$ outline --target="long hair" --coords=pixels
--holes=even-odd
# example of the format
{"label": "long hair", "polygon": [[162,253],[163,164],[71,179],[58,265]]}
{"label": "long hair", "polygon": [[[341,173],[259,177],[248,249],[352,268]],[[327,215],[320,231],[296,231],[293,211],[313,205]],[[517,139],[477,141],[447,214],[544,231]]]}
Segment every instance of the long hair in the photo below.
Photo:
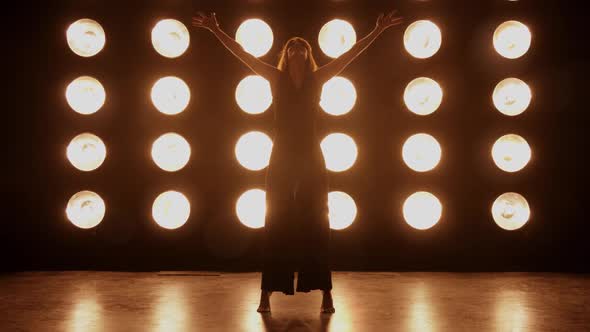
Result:
{"label": "long hair", "polygon": [[277,68],[283,71],[288,70],[288,60],[287,51],[290,46],[294,43],[299,43],[303,44],[306,49],[308,53],[308,57],[306,63],[306,75],[316,70],[318,66],[313,56],[312,48],[308,41],[300,37],[292,37],[285,43],[279,55],[279,60]]}

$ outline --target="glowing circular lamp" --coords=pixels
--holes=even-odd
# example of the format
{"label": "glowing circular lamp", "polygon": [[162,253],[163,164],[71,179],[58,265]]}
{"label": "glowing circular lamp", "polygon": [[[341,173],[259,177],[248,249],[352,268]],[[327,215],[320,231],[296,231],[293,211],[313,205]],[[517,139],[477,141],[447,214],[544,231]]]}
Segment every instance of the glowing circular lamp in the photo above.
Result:
{"label": "glowing circular lamp", "polygon": [[82,133],[73,138],[70,142],[66,150],[66,155],[71,164],[76,168],[82,171],[93,171],[102,165],[106,157],[106,147],[102,140],[96,135],[89,133]]}
{"label": "glowing circular lamp", "polygon": [[152,30],[151,35],[152,44],[155,50],[164,57],[173,58],[179,57],[181,55],[187,50],[190,42],[190,37],[189,32],[185,25],[179,21],[174,19],[164,19],[157,23]]}
{"label": "glowing circular lamp", "polygon": [[78,20],[70,25],[66,32],[66,36],[67,42],[71,50],[76,54],[83,57],[90,57],[95,55],[103,49],[106,41],[105,33],[101,25],[94,20],[85,18]]}
{"label": "glowing circular lamp", "polygon": [[404,101],[408,109],[412,112],[418,115],[427,115],[432,113],[438,109],[442,101],[443,93],[442,89],[436,81],[426,77],[420,77],[411,81],[406,87],[404,94]]}
{"label": "glowing circular lamp", "polygon": [[530,47],[532,38],[531,33],[527,26],[518,21],[510,20],[499,25],[494,32],[493,37],[493,45],[497,52],[502,56],[509,59],[513,59],[521,57],[527,52]]}
{"label": "glowing circular lamp", "polygon": [[425,172],[431,170],[437,166],[441,158],[442,153],[440,144],[438,142],[433,136],[425,133],[419,133],[409,137],[405,142],[402,149],[402,157],[407,166],[413,170],[419,172]]}
{"label": "glowing circular lamp", "polygon": [[156,165],[162,169],[169,172],[174,172],[183,168],[188,162],[190,158],[191,152],[190,144],[180,135],[176,133],[166,133],[155,140],[152,146],[151,153],[152,158]]}
{"label": "glowing circular lamp", "polygon": [[494,220],[498,226],[506,230],[515,230],[521,228],[524,224],[528,222],[531,212],[527,200],[520,194],[512,192],[508,192],[499,196],[492,205],[491,212]]}
{"label": "glowing circular lamp", "polygon": [[407,224],[416,229],[423,230],[431,228],[440,220],[442,213],[442,205],[436,196],[428,192],[422,191],[418,191],[409,196],[405,201],[403,205],[403,216]]}
{"label": "glowing circular lamp", "polygon": [[80,191],[71,197],[67,204],[66,211],[67,217],[71,223],[80,228],[87,229],[95,227],[103,220],[105,213],[105,204],[102,198],[94,192],[90,191]]}
{"label": "glowing circular lamp", "polygon": [[530,146],[524,138],[515,134],[508,134],[499,138],[494,144],[491,152],[493,160],[498,167],[504,171],[509,172],[516,172],[522,169],[527,165],[531,158],[532,154]]}
{"label": "glowing circular lamp", "polygon": [[240,195],[236,203],[235,208],[236,214],[240,222],[247,227],[257,229],[262,227],[265,225],[266,211],[266,191],[261,189],[250,189]]}
{"label": "glowing circular lamp", "polygon": [[258,114],[262,113],[268,109],[272,103],[272,93],[270,83],[260,75],[249,75],[240,81],[235,92],[235,99],[239,107],[245,112],[251,114]]}
{"label": "glowing circular lamp", "polygon": [[348,113],[354,106],[356,101],[357,96],[355,88],[351,81],[343,77],[335,76],[323,84],[321,93],[320,106],[326,113],[337,116]]}
{"label": "glowing circular lamp", "polygon": [[346,170],[353,166],[356,160],[358,153],[357,145],[351,137],[342,133],[333,133],[328,135],[321,141],[320,145],[324,158],[327,169],[334,172],[341,172]]}
{"label": "glowing circular lamp", "polygon": [[175,115],[185,110],[190,100],[190,90],[187,84],[181,79],[177,77],[170,76],[159,79],[153,86],[151,92],[151,98],[154,105],[159,112],[169,115]]}
{"label": "glowing circular lamp", "polygon": [[257,131],[251,131],[241,136],[238,141],[235,147],[235,156],[240,164],[247,169],[254,171],[262,170],[264,168],[268,166],[272,151],[273,143],[271,138],[263,132]]}
{"label": "glowing circular lamp", "polygon": [[256,57],[260,57],[266,54],[271,48],[273,44],[273,33],[271,27],[261,19],[253,18],[244,21],[237,29],[235,38],[238,43],[243,47],[245,51]]}
{"label": "glowing circular lamp", "polygon": [[152,216],[155,222],[160,226],[167,229],[176,229],[185,224],[189,217],[190,213],[190,204],[186,196],[179,192],[175,191],[166,191],[158,196],[154,201],[152,208]]}
{"label": "glowing circular lamp", "polygon": [[82,76],[77,78],[67,86],[65,95],[68,105],[76,112],[85,115],[92,114],[96,112],[104,105],[106,97],[105,89],[97,79],[89,76]]}
{"label": "glowing circular lamp", "polygon": [[330,228],[336,230],[341,230],[350,226],[355,220],[357,213],[357,207],[353,198],[345,192],[339,191],[331,191],[328,195],[329,217]]}
{"label": "glowing circular lamp", "polygon": [[442,35],[440,30],[436,24],[428,20],[420,20],[414,22],[407,27],[404,34],[404,45],[407,52],[415,58],[427,58],[432,56],[440,49],[442,42]]}
{"label": "glowing circular lamp", "polygon": [[353,27],[349,22],[339,19],[334,19],[324,24],[319,33],[318,40],[320,48],[328,57],[336,58],[351,49],[356,42],[356,33]]}
{"label": "glowing circular lamp", "polygon": [[492,94],[493,103],[497,110],[506,115],[513,116],[523,113],[528,107],[532,98],[532,94],[531,90],[527,84],[521,80],[516,78],[506,78],[497,84]]}

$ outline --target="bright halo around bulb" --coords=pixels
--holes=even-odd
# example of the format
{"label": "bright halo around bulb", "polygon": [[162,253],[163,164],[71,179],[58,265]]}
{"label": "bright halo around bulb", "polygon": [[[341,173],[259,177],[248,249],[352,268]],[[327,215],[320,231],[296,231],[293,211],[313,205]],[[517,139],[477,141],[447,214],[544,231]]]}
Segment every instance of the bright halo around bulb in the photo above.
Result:
{"label": "bright halo around bulb", "polygon": [[237,28],[235,40],[243,47],[245,51],[256,57],[260,57],[264,55],[272,48],[273,42],[273,33],[271,28],[267,23],[260,19],[255,18],[246,20]]}
{"label": "bright halo around bulb", "polygon": [[66,150],[67,158],[74,167],[82,171],[93,171],[102,165],[106,157],[106,147],[102,140],[96,135],[89,133],[85,133],[78,135],[71,140]]}
{"label": "bright halo around bulb", "polygon": [[345,114],[351,111],[355,104],[357,96],[355,88],[351,81],[343,77],[335,76],[323,84],[321,93],[320,106],[326,113],[337,116]]}
{"label": "bright halo around bulb", "polygon": [[532,154],[530,146],[524,138],[515,134],[508,134],[499,138],[494,144],[491,152],[493,160],[498,167],[504,171],[509,172],[516,172],[522,169],[527,165],[531,158]]}
{"label": "bright halo around bulb", "polygon": [[528,222],[531,213],[529,205],[526,199],[520,194],[512,192],[508,192],[501,195],[496,199],[492,205],[491,212],[494,220],[498,226],[506,230],[515,230],[520,228]]}
{"label": "bright halo around bulb", "polygon": [[506,78],[497,84],[492,95],[493,102],[497,110],[506,115],[513,116],[523,113],[528,107],[532,98],[532,94],[531,90],[527,84],[518,78]]}
{"label": "bright halo around bulb", "polygon": [[356,33],[353,27],[349,22],[339,19],[333,19],[325,24],[321,29],[319,33],[318,40],[320,48],[328,57],[336,58],[351,49],[356,42]]}
{"label": "bright halo around bulb", "polygon": [[66,32],[66,37],[68,45],[73,52],[78,55],[84,57],[90,57],[95,55],[103,49],[106,42],[105,32],[99,23],[91,19],[80,19],[70,25]]}
{"label": "bright halo around bulb", "polygon": [[241,136],[238,141],[235,147],[235,154],[236,158],[240,164],[247,169],[254,171],[261,170],[268,166],[272,151],[273,143],[271,138],[265,133],[258,131],[251,131]]}
{"label": "bright halo around bulb", "polygon": [[97,193],[90,191],[80,191],[71,197],[67,204],[66,210],[66,214],[69,221],[76,226],[83,229],[87,229],[95,227],[103,220],[105,213],[105,204],[102,198]]}
{"label": "bright halo around bulb", "polygon": [[405,142],[402,149],[402,157],[407,166],[413,170],[419,172],[425,172],[434,169],[440,161],[442,153],[441,147],[437,140],[431,135],[424,133],[419,133],[409,137]]}
{"label": "bright halo around bulb", "polygon": [[270,83],[266,79],[258,75],[249,75],[242,79],[236,88],[235,95],[235,99],[239,107],[245,112],[251,114],[259,114],[265,112],[270,107],[273,98]]}
{"label": "bright halo around bulb", "polygon": [[247,227],[256,229],[264,227],[266,215],[266,191],[257,188],[248,190],[241,194],[236,203],[235,208],[236,215],[241,223]]}
{"label": "bright halo around bulb", "polygon": [[77,78],[67,86],[65,95],[68,105],[76,112],[80,114],[87,115],[97,112],[105,103],[106,95],[103,85],[95,78],[88,76],[82,76]]}
{"label": "bright halo around bulb", "polygon": [[151,97],[153,104],[159,112],[169,115],[175,115],[185,110],[189,103],[190,99],[190,90],[187,84],[181,79],[177,77],[170,76],[159,79],[153,86],[151,92]]}
{"label": "bright halo around bulb", "polygon": [[409,196],[405,201],[403,205],[403,216],[407,224],[416,229],[421,230],[429,229],[430,228],[437,224],[441,217],[442,213],[442,205],[436,196],[428,192],[422,191],[418,191]]}
{"label": "bright halo around bulb", "polygon": [[187,164],[190,158],[191,152],[190,144],[180,135],[176,133],[167,133],[155,140],[152,146],[151,155],[153,160],[157,166],[166,171],[173,172],[180,170]]}
{"label": "bright halo around bulb", "polygon": [[440,49],[442,42],[442,37],[441,32],[437,25],[428,20],[420,20],[414,22],[407,27],[404,34],[404,45],[407,52],[415,58],[427,58],[432,56]]}
{"label": "bright halo around bulb", "polygon": [[356,142],[349,136],[342,133],[333,133],[328,135],[322,140],[320,144],[326,166],[327,169],[334,172],[341,172],[347,170],[353,166],[357,158],[358,152]]}
{"label": "bright halo around bulb", "polygon": [[190,214],[190,203],[185,195],[177,191],[171,191],[167,191],[159,195],[154,201],[152,208],[152,216],[155,222],[160,226],[167,229],[176,229],[184,225],[188,219]]}
{"label": "bright halo around bulb", "polygon": [[493,37],[493,44],[496,51],[502,56],[509,59],[513,59],[521,57],[527,52],[530,47],[532,38],[531,33],[527,26],[518,21],[510,20],[499,25],[494,32]]}
{"label": "bright halo around bulb", "polygon": [[336,230],[341,230],[349,227],[354,221],[357,214],[357,208],[354,199],[346,193],[341,191],[331,191],[328,195],[329,217],[330,228]]}
{"label": "bright halo around bulb", "polygon": [[164,19],[157,23],[152,30],[151,35],[152,44],[155,50],[164,57],[171,58],[176,58],[183,54],[187,49],[190,42],[190,37],[189,32],[185,25],[179,21],[174,19]]}
{"label": "bright halo around bulb", "polygon": [[406,87],[404,94],[404,101],[408,109],[412,112],[418,115],[427,115],[432,113],[438,109],[441,104],[443,96],[443,91],[439,84],[435,81],[426,77],[420,77],[411,81]]}

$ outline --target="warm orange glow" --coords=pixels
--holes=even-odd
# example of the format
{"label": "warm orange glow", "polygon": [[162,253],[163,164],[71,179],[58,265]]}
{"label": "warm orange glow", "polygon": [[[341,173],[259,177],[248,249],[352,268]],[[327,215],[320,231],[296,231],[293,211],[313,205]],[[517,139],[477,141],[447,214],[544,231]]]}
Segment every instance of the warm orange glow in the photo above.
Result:
{"label": "warm orange glow", "polygon": [[266,209],[266,191],[257,188],[248,190],[241,194],[236,203],[235,208],[236,214],[240,222],[244,225],[250,228],[260,228],[265,225]]}
{"label": "warm orange glow", "polygon": [[438,142],[433,136],[425,133],[419,133],[409,137],[405,142],[402,149],[402,157],[407,166],[416,171],[421,172],[429,171],[437,166],[441,158],[442,153],[440,144]]}
{"label": "warm orange glow", "polygon": [[442,101],[443,93],[442,89],[436,81],[426,77],[420,77],[411,81],[407,86],[404,92],[404,101],[408,109],[412,112],[419,115],[427,115],[432,113],[438,109]]}
{"label": "warm orange glow", "polygon": [[441,217],[442,213],[442,205],[436,196],[428,192],[422,191],[418,191],[409,196],[403,204],[403,215],[406,222],[412,227],[421,230],[429,229],[437,223]]}
{"label": "warm orange glow", "polygon": [[356,160],[358,154],[357,145],[351,137],[343,133],[333,133],[328,135],[322,140],[320,144],[323,154],[326,166],[327,169],[334,172],[342,172],[352,167]]}
{"label": "warm orange glow", "polygon": [[350,226],[355,220],[357,213],[357,208],[354,199],[347,193],[340,191],[331,191],[328,195],[329,216],[330,228],[336,230],[341,230]]}
{"label": "warm orange glow", "polygon": [[515,230],[521,228],[529,219],[531,212],[527,201],[522,195],[513,192],[509,192],[501,195],[495,200],[492,206],[491,211],[493,218],[497,225],[506,230]]}
{"label": "warm orange glow", "polygon": [[407,27],[404,34],[404,46],[408,53],[417,58],[427,58],[432,56],[440,49],[442,42],[442,35],[440,30],[436,24],[428,20],[420,20],[414,22]]}
{"label": "warm orange glow", "polygon": [[530,160],[532,155],[531,149],[526,140],[521,136],[514,134],[509,134],[503,136],[496,141],[493,146],[491,151],[492,157],[496,165],[501,169],[507,172],[515,172],[524,168]]}
{"label": "warm orange glow", "polygon": [[173,58],[178,57],[186,51],[189,45],[190,39],[189,31],[183,23],[174,19],[164,19],[157,23],[152,30],[151,37],[153,46],[156,51],[164,57]]}
{"label": "warm orange glow", "polygon": [[105,213],[105,204],[102,198],[94,192],[90,191],[80,191],[71,197],[66,208],[66,214],[71,223],[80,228],[87,229],[95,227],[103,220]]}
{"label": "warm orange glow", "polygon": [[172,76],[160,78],[153,86],[151,92],[151,98],[154,105],[159,112],[169,115],[175,115],[185,110],[190,100],[190,90],[187,84],[180,78]]}
{"label": "warm orange glow", "polygon": [[237,29],[235,39],[246,51],[256,57],[260,57],[266,54],[271,48],[273,44],[273,33],[271,27],[263,20],[256,18],[245,20]]}
{"label": "warm orange glow", "polygon": [[159,195],[155,200],[152,207],[152,216],[155,222],[160,226],[167,229],[175,229],[184,225],[188,219],[190,214],[190,204],[186,196],[179,192],[175,191],[168,191]]}
{"label": "warm orange glow", "polygon": [[320,30],[318,38],[318,42],[321,50],[329,57],[336,58],[351,49],[356,42],[356,33],[352,25],[347,21],[339,19],[333,19],[325,24]]}
{"label": "warm orange glow", "polygon": [[264,133],[259,131],[252,131],[245,134],[240,137],[235,147],[235,155],[239,163],[244,167],[250,170],[256,171],[261,170],[268,166],[270,160],[273,144],[273,143],[270,137]]}
{"label": "warm orange glow", "polygon": [[67,30],[66,33],[67,42],[71,50],[78,55],[84,57],[90,57],[95,55],[103,49],[106,42],[105,32],[99,23],[91,19],[79,19],[70,25]]}
{"label": "warm orange glow", "polygon": [[270,83],[260,75],[249,75],[240,81],[235,92],[235,98],[238,105],[244,112],[251,114],[258,114],[262,113],[268,109],[272,103],[272,93]]}
{"label": "warm orange glow", "polygon": [[176,133],[167,133],[155,140],[152,146],[151,155],[153,160],[157,166],[166,171],[171,172],[177,171],[183,168],[188,162],[190,158],[191,152],[190,144],[180,135]]}
{"label": "warm orange glow", "polygon": [[105,89],[97,79],[89,76],[82,76],[77,78],[67,86],[65,95],[68,103],[71,108],[78,113],[86,115],[92,114],[96,112],[104,105],[106,97]]}
{"label": "warm orange glow", "polygon": [[327,113],[336,116],[346,114],[354,107],[357,96],[355,88],[351,81],[343,77],[335,76],[323,84],[321,94],[320,106]]}
{"label": "warm orange glow", "polygon": [[528,50],[531,44],[531,40],[532,38],[531,33],[527,26],[518,21],[510,20],[499,25],[496,29],[493,36],[493,43],[494,47],[499,54],[506,58],[513,59],[523,56]]}
{"label": "warm orange glow", "polygon": [[106,157],[106,148],[102,140],[96,135],[89,133],[83,133],[73,138],[66,149],[66,155],[71,164],[78,169],[84,171],[93,171],[102,165]]}

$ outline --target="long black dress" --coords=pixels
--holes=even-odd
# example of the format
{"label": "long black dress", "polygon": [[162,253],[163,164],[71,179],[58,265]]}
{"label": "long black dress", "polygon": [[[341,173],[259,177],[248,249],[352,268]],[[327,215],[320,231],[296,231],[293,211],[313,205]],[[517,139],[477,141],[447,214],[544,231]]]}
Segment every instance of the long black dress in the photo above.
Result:
{"label": "long black dress", "polygon": [[261,289],[269,291],[280,291],[288,295],[294,295],[294,272],[298,271],[296,292],[308,292],[315,289],[332,290],[331,271],[329,264],[329,245],[331,233],[328,214],[328,176],[317,130],[321,86],[311,74],[306,75],[302,86],[298,88],[290,78],[288,71],[282,71],[275,85],[271,87],[273,94],[274,127],[272,135],[273,145],[271,156],[265,179],[266,189],[266,215],[263,240],[263,264]]}

